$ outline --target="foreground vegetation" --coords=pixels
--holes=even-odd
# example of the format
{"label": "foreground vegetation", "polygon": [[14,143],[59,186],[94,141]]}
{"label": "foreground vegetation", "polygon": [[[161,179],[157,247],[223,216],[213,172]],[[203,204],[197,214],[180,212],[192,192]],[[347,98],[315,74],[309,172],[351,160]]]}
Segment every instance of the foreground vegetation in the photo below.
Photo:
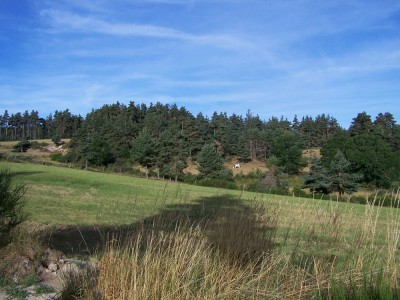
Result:
{"label": "foreground vegetation", "polygon": [[274,299],[391,299],[399,297],[399,257],[400,215],[398,209],[368,205],[358,205],[336,202],[217,189],[123,176],[54,167],[24,164],[1,163],[15,172],[15,179],[27,187],[26,208],[32,222],[52,225],[41,235],[48,244],[70,255],[90,255],[98,261],[97,265],[79,274],[71,274],[63,293],[64,300],[76,295],[95,300],[100,294],[105,299],[247,299],[251,298]]}
{"label": "foreground vegetation", "polygon": [[[213,203],[208,208],[210,215],[205,219],[192,219],[179,222],[171,230],[170,219],[165,216],[139,232],[127,244],[110,243],[99,262],[98,279],[94,285],[82,291],[89,298],[93,298],[96,293],[102,295],[107,299],[249,299],[307,299],[311,298],[330,299],[393,299],[399,297],[398,282],[399,284],[397,245],[399,238],[390,236],[393,229],[398,229],[398,220],[387,225],[386,242],[376,243],[374,219],[367,213],[364,220],[356,224],[362,227],[354,232],[354,223],[350,223],[339,216],[335,204],[330,212],[317,207],[311,213],[319,216],[324,225],[314,224],[304,232],[296,229],[287,229],[280,233],[274,231],[281,225],[278,211],[265,210],[265,206],[259,205],[244,206],[231,200],[214,198],[213,201],[222,201],[227,205],[212,209]],[[300,219],[304,221],[306,216],[302,215]],[[349,237],[349,230],[354,235]]]}

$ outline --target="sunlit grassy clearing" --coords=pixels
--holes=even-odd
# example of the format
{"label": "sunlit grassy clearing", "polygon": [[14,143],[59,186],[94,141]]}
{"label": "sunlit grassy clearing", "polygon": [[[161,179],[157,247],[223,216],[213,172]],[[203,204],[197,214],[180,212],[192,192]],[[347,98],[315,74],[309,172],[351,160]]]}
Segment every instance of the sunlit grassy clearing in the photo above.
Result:
{"label": "sunlit grassy clearing", "polygon": [[[332,202],[283,196],[252,193],[203,187],[165,181],[149,180],[128,176],[91,172],[80,170],[39,165],[8,163],[1,162],[1,165],[17,173],[17,179],[26,184],[29,188],[26,196],[27,202],[27,210],[31,215],[32,219],[41,223],[62,224],[128,224],[155,213],[162,207],[166,205],[191,202],[202,197],[214,196],[220,194],[227,194],[239,197],[246,202],[255,200],[265,202],[272,206],[280,206],[282,219],[288,218],[291,223],[296,222],[300,227],[302,222],[315,218],[315,211],[308,208],[314,208],[317,203],[321,210],[332,208]],[[334,202],[338,209],[344,217],[348,216],[352,219],[363,218],[365,207],[361,205]],[[384,222],[387,214],[393,209],[382,207],[378,222]]]}
{"label": "sunlit grassy clearing", "polygon": [[[146,217],[164,222],[166,227],[154,226],[156,246],[160,235],[161,241],[167,237],[169,253],[146,245],[145,260],[135,251],[123,252],[120,257],[119,251],[126,248],[110,248],[101,259],[101,271],[98,284],[104,294],[111,293],[109,299],[113,299],[114,291],[125,292],[134,299],[142,299],[144,295],[160,292],[152,286],[162,286],[163,292],[170,293],[164,299],[183,299],[210,296],[217,294],[224,298],[248,299],[254,297],[303,299],[327,291],[336,283],[344,282],[362,286],[365,275],[374,282],[381,271],[385,275],[385,283],[395,287],[398,281],[400,220],[398,209],[383,208],[373,206],[260,194],[200,187],[168,182],[62,168],[24,164],[1,164],[16,172],[18,180],[28,185],[27,207],[32,219],[41,223],[78,225],[137,224]],[[206,230],[199,230],[194,226],[188,228],[177,227],[171,237],[178,241],[170,250],[168,234],[169,218],[164,218],[163,212],[170,210],[179,213],[179,209],[188,208],[191,214],[202,208],[202,203],[213,203],[222,199],[241,199],[240,204],[252,205],[263,203],[268,210],[265,217],[274,219],[277,232],[274,241],[276,245],[270,256],[264,258],[262,265],[250,264],[243,269],[237,264],[230,265],[209,247],[210,231],[219,230],[222,236],[233,229],[231,236],[241,244],[245,244],[238,233],[245,223],[235,215],[219,215]],[[187,280],[182,285],[181,274],[187,274]],[[175,256],[183,250],[186,256]],[[128,284],[120,279],[125,275]],[[135,273],[139,264],[141,273]],[[134,279],[136,286],[129,283]]]}
{"label": "sunlit grassy clearing", "polygon": [[[225,194],[234,196],[250,202],[259,201],[265,203],[272,209],[279,211],[278,237],[282,242],[288,229],[295,230],[298,237],[305,236],[312,232],[322,240],[329,240],[335,229],[331,224],[334,215],[347,224],[347,231],[341,233],[344,243],[356,233],[352,228],[359,229],[360,223],[365,224],[364,219],[372,220],[375,230],[373,234],[382,244],[387,230],[388,220],[392,220],[396,209],[370,207],[333,201],[328,201],[298,198],[275,195],[260,194],[187,185],[166,181],[149,180],[128,176],[90,172],[81,170],[28,164],[2,163],[4,167],[9,167],[18,175],[17,179],[24,183],[29,187],[26,195],[27,205],[26,209],[30,215],[32,221],[48,224],[75,225],[113,225],[132,224],[158,213],[163,209],[177,204],[192,203],[202,198]],[[316,247],[310,245],[310,250],[321,251]],[[340,247],[329,252],[341,251]],[[291,243],[297,243],[292,238]]]}

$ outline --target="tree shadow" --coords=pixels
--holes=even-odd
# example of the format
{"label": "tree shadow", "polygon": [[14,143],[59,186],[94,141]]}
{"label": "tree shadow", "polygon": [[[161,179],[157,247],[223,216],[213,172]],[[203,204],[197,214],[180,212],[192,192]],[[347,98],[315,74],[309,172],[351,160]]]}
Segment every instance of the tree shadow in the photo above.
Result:
{"label": "tree shadow", "polygon": [[14,172],[13,170],[13,176],[26,176],[33,175],[37,174],[44,173],[43,171],[18,171]]}
{"label": "tree shadow", "polygon": [[238,198],[234,198],[230,195],[204,197],[190,203],[165,205],[160,213],[128,225],[116,226],[67,226],[54,229],[45,235],[45,241],[49,247],[63,252],[67,255],[78,256],[85,256],[102,252],[105,245],[111,238],[127,242],[139,232],[144,233],[157,232],[174,233],[178,227],[181,231],[190,230],[196,230],[206,237],[212,248],[221,253],[230,260],[237,262],[246,262],[270,252],[276,245],[274,241],[276,226],[277,215],[275,211],[269,211],[267,207],[258,203],[245,203]]}

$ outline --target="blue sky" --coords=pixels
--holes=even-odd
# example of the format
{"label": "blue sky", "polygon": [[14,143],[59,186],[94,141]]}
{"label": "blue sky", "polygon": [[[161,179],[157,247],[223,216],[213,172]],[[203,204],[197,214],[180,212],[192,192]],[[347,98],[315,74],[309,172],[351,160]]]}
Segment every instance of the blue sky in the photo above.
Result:
{"label": "blue sky", "polygon": [[284,116],[291,120],[295,114],[299,116],[327,113],[336,118],[346,128],[357,113],[365,111],[374,118],[380,112],[391,112],[400,124],[400,2],[388,0],[381,1],[321,0],[129,0],[0,0],[0,114],[6,109],[11,113],[35,109],[44,117],[56,110],[70,109],[72,113],[84,116],[93,109],[118,101],[125,103],[132,101],[139,103],[162,102],[184,106],[194,114],[201,112],[210,116],[214,111],[245,115],[248,110],[266,120],[273,116]]}

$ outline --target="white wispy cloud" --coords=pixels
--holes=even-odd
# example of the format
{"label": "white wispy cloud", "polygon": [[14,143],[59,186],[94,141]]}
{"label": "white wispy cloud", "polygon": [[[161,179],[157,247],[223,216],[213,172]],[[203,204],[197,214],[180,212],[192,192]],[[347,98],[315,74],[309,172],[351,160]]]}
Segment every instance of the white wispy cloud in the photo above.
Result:
{"label": "white wispy cloud", "polygon": [[371,108],[371,115],[380,110],[387,110],[400,115],[395,98],[400,92],[397,82],[400,78],[400,49],[399,28],[400,3],[396,0],[388,0],[383,4],[372,0],[358,1],[335,0],[327,1],[314,0],[284,1],[260,0],[117,0],[34,0],[38,14],[37,24],[30,30],[33,21],[15,25],[29,30],[20,31],[21,39],[3,35],[18,51],[7,52],[18,64],[14,65],[6,64],[4,70],[0,68],[0,110],[5,107],[43,107],[43,111],[67,108],[79,113],[117,101],[161,101],[186,106],[191,110],[207,112],[224,111],[242,114],[250,109],[265,117],[282,115],[330,113],[345,123],[350,122],[357,112]]}
{"label": "white wispy cloud", "polygon": [[244,41],[232,36],[224,35],[212,34],[196,35],[172,28],[144,24],[132,23],[125,23],[111,22],[100,19],[93,16],[83,16],[68,12],[52,9],[43,9],[40,15],[48,20],[55,32],[64,32],[73,31],[77,33],[94,33],[117,36],[149,37],[154,38],[175,39],[207,44],[226,47],[245,45]]}

